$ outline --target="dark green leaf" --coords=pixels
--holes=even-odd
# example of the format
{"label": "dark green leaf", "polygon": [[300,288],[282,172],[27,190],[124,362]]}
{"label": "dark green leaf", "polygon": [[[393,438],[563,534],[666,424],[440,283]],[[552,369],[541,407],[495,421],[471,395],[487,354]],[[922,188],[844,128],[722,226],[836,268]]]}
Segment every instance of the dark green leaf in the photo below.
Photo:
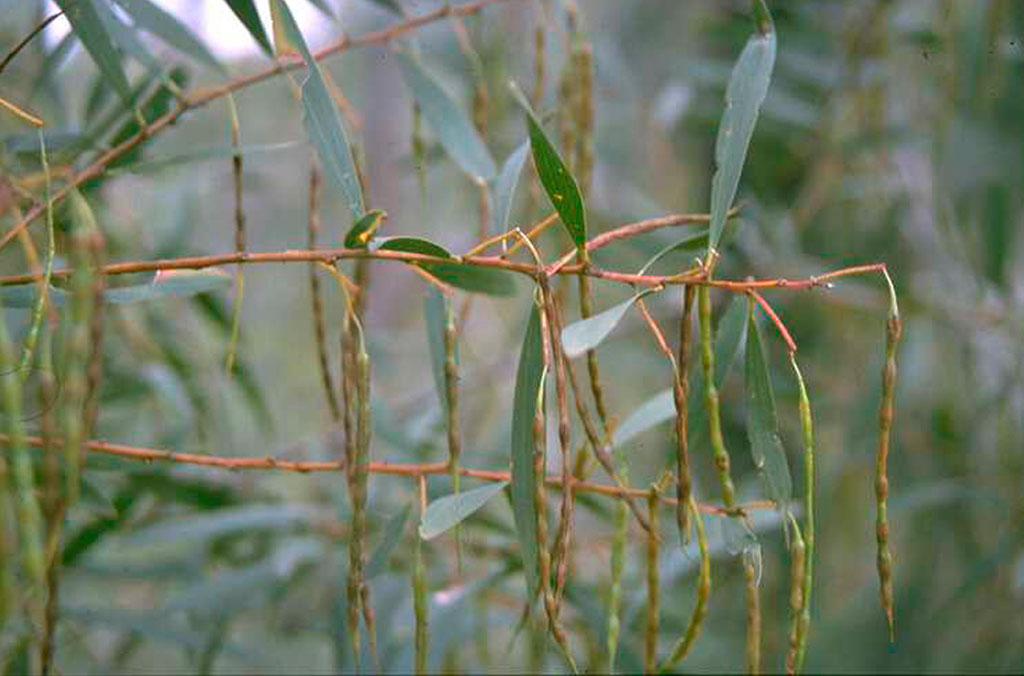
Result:
{"label": "dark green leaf", "polygon": [[149,0],[115,0],[131,17],[137,27],[156,36],[172,47],[187,55],[218,70],[223,71],[223,67],[201,41],[194,35],[190,29],[173,16]]}
{"label": "dark green leaf", "polygon": [[496,175],[496,167],[493,158],[466,113],[424,67],[418,58],[406,53],[399,53],[398,61],[405,82],[419,106],[425,119],[438,138],[443,148],[462,170],[471,176],[489,181]]}
{"label": "dark green leaf", "polygon": [[538,407],[542,404],[542,386],[544,375],[543,343],[539,310],[534,304],[531,310],[521,350],[515,387],[511,433],[511,493],[513,512],[530,597],[532,598],[539,585],[538,560],[539,543],[536,525],[537,511],[535,490],[534,445],[533,426]]}
{"label": "dark green leaf", "polygon": [[786,513],[792,493],[792,481],[787,459],[779,435],[775,400],[759,329],[752,307],[748,323],[745,370],[747,403],[747,432],[754,464],[762,478],[768,498],[775,502],[781,512]]}
{"label": "dark green leaf", "polygon": [[419,529],[419,534],[422,539],[429,540],[447,531],[463,521],[483,506],[507,486],[508,482],[503,481],[459,493],[446,496],[430,503],[423,515]]}
{"label": "dark green leaf", "polygon": [[272,0],[280,10],[283,30],[288,41],[299,50],[308,67],[307,77],[302,87],[302,97],[306,129],[311,141],[316,148],[327,174],[342,193],[354,218],[361,218],[365,211],[363,194],[346,132],[339,113],[319,67],[308,47],[287,5],[281,0]]}
{"label": "dark green leaf", "polygon": [[539,179],[545,190],[553,207],[559,215],[571,238],[578,248],[584,246],[587,238],[587,231],[584,205],[577,183],[547,136],[529,104],[517,88],[513,88],[513,93],[526,113],[533,158]]}
{"label": "dark green leaf", "polygon": [[395,237],[378,239],[371,242],[370,250],[386,250],[420,254],[442,258],[451,258],[451,254],[441,246],[428,240],[414,237],[399,236]]}
{"label": "dark green leaf", "polygon": [[372,210],[362,216],[355,222],[346,235],[344,242],[345,248],[366,248],[377,231],[386,215],[385,211],[379,210]]}
{"label": "dark green leaf", "polygon": [[525,160],[530,150],[530,145],[527,140],[519,146],[506,160],[494,184],[494,206],[492,212],[492,221],[490,230],[492,234],[500,233],[507,230],[513,204],[513,199]]}
{"label": "dark green leaf", "polygon": [[762,102],[767,92],[776,55],[776,37],[773,29],[765,33],[758,32],[750,37],[733,70],[727,88],[724,111],[719,126],[715,149],[716,170],[712,183],[709,251],[717,247],[724,228],[728,211],[735,197],[747,152]]}
{"label": "dark green leaf", "polygon": [[226,3],[267,55],[273,55],[273,49],[262,24],[257,10],[252,0],[225,0]]}
{"label": "dark green leaf", "polygon": [[506,271],[497,269],[471,266],[456,262],[448,263],[423,262],[417,263],[420,267],[447,284],[466,291],[498,296],[510,296],[515,294],[516,287],[512,274]]}
{"label": "dark green leaf", "polygon": [[122,66],[120,55],[117,50],[114,39],[108,31],[95,4],[97,0],[55,0],[69,22],[73,30],[99,69],[118,93],[127,103],[130,99],[130,88]]}

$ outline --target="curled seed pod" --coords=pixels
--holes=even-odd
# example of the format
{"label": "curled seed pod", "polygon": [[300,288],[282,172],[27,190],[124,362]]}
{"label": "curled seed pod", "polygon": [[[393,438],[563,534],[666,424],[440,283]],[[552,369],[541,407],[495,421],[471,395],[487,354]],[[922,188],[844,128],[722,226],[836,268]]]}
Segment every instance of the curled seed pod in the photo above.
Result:
{"label": "curled seed pod", "polygon": [[[318,361],[322,382],[331,418],[336,424],[341,418],[341,410],[329,364],[326,337],[326,323],[322,290],[316,264],[309,264],[309,276],[313,325]],[[318,249],[320,223],[319,208],[322,179],[319,167],[315,160],[311,164],[309,179],[308,202],[307,245],[310,250]]]}
{"label": "curled seed pod", "polygon": [[[804,524],[801,542],[804,552],[794,551],[794,567],[798,557],[803,558],[803,581],[800,595],[801,609],[795,629],[795,658],[793,666],[793,673],[801,671],[806,650],[810,623],[810,605],[813,586],[815,532],[815,443],[812,414],[809,397],[802,374],[795,359],[795,355],[791,353],[790,358],[797,380],[799,392],[799,411],[804,447],[804,477],[805,481],[804,494]],[[794,529],[799,537],[799,529]],[[787,657],[787,669],[790,661]]]}
{"label": "curled seed pod", "polygon": [[698,292],[699,315],[702,353],[702,361],[705,389],[705,403],[709,425],[709,436],[722,490],[723,502],[726,508],[731,509],[735,506],[735,491],[730,470],[730,458],[724,443],[721,427],[719,397],[715,380],[715,359],[711,312],[710,288],[702,285]]}
{"label": "curled seed pod", "polygon": [[746,657],[748,674],[759,674],[761,667],[761,616],[759,586],[760,569],[759,554],[759,548],[744,549],[743,558],[744,575],[746,586],[746,603],[747,611],[746,634]]}
{"label": "curled seed pod", "polygon": [[902,324],[893,293],[893,301],[887,323],[885,360],[882,376],[882,397],[879,415],[879,441],[876,460],[875,488],[877,505],[876,528],[877,550],[877,566],[880,584],[881,604],[887,620],[890,642],[894,642],[894,605],[892,575],[893,560],[889,542],[889,530],[887,507],[889,489],[888,474],[888,459],[894,412],[895,390],[897,372],[896,355],[898,344],[902,334]]}
{"label": "curled seed pod", "polygon": [[688,407],[689,399],[689,390],[688,369],[692,328],[692,313],[695,289],[692,285],[686,285],[684,289],[682,317],[680,325],[680,338],[673,393],[676,412],[675,427],[677,441],[676,456],[676,520],[682,542],[688,542],[690,529],[688,504],[692,490],[692,481],[689,458],[689,439],[688,435],[689,415]]}
{"label": "curled seed pod", "polygon": [[659,495],[657,486],[652,486],[648,494],[648,517],[651,528],[647,538],[646,557],[647,603],[644,662],[645,668],[645,673],[655,673],[657,665],[657,643],[660,621],[660,582],[659,559]]}
{"label": "curled seed pod", "polygon": [[[426,572],[422,550],[422,538],[415,534],[415,541],[413,579],[413,592],[415,623],[415,673],[418,675],[427,673],[427,667],[429,644],[429,607],[427,596]],[[420,512],[421,520],[426,508],[426,480],[424,476],[419,475]]]}
{"label": "curled seed pod", "polygon": [[696,527],[697,541],[700,554],[700,563],[696,603],[689,623],[683,635],[676,643],[668,658],[660,667],[659,671],[664,672],[673,669],[676,665],[687,657],[700,634],[706,614],[712,587],[712,575],[710,551],[704,521],[696,501],[691,494],[689,504],[692,517]]}

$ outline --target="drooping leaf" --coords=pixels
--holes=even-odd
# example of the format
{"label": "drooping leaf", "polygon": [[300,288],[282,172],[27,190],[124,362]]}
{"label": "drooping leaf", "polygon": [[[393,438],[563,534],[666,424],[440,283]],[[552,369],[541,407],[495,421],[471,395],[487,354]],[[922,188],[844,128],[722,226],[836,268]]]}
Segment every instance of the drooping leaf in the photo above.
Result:
{"label": "drooping leaf", "polygon": [[456,262],[447,263],[437,262],[422,262],[417,265],[447,284],[466,291],[496,296],[511,296],[515,294],[516,288],[512,273],[499,269],[472,266]]}
{"label": "drooping leaf", "polygon": [[224,0],[226,3],[267,55],[273,55],[273,49],[261,21],[253,0]]}
{"label": "drooping leaf", "polygon": [[444,248],[437,244],[422,238],[403,236],[389,237],[371,241],[370,250],[385,250],[419,254],[444,258],[451,258],[451,254]]}
{"label": "drooping leaf", "polygon": [[[727,377],[735,361],[745,331],[747,314],[745,301],[737,296],[732,302],[719,322],[715,337],[716,369],[716,384],[720,387]],[[658,393],[642,404],[617,427],[612,441],[616,447],[623,445],[639,434],[657,425],[673,419],[676,414],[673,394],[670,387]],[[691,396],[688,407],[691,446],[701,444],[707,431],[706,411],[700,394],[703,390],[703,377],[701,368],[692,368],[689,379]]]}
{"label": "drooping leaf", "polygon": [[584,246],[587,238],[587,230],[584,204],[577,182],[568,170],[564,162],[548,138],[530,105],[518,88],[513,87],[513,95],[525,110],[533,159],[541,183],[553,207],[559,215],[571,238],[578,248]]}
{"label": "drooping leaf", "polygon": [[446,496],[430,503],[424,513],[419,528],[419,534],[422,539],[427,540],[432,539],[452,528],[463,521],[497,495],[507,486],[508,482],[502,481],[459,493]]}
{"label": "drooping leaf", "polygon": [[792,494],[792,481],[787,459],[779,434],[776,408],[774,396],[759,328],[751,307],[748,325],[745,368],[747,409],[747,430],[753,462],[764,483],[768,498],[775,502],[781,512],[786,514]]}
{"label": "drooping leaf", "polygon": [[279,8],[282,28],[289,42],[299,50],[308,68],[307,77],[302,86],[302,99],[304,110],[304,122],[311,141],[317,150],[325,171],[337,188],[341,191],[354,218],[361,218],[365,211],[363,194],[349,142],[341,117],[318,64],[313,57],[286,3],[281,0],[271,0]]}
{"label": "drooping leaf", "polygon": [[532,305],[520,355],[514,395],[511,435],[511,496],[514,519],[528,587],[531,599],[539,585],[538,556],[539,547],[536,523],[537,508],[535,491],[534,442],[533,428],[543,381],[544,368],[543,343],[539,310]]}
{"label": "drooping leaf", "polygon": [[735,197],[747,152],[760,109],[767,92],[776,55],[776,35],[769,22],[749,38],[731,74],[727,87],[724,110],[719,126],[715,148],[716,171],[712,182],[709,251],[716,249],[723,232],[728,211]]}
{"label": "drooping leaf", "polygon": [[[228,288],[232,285],[232,276],[215,267],[202,270],[184,270],[162,271],[154,276],[152,283],[110,288],[104,291],[104,302],[113,305],[123,305],[172,298],[183,298]],[[33,306],[38,295],[38,288],[34,283],[0,288],[0,296],[5,306],[16,308],[28,308]],[[55,307],[63,307],[69,300],[69,295],[64,289],[51,286],[48,291],[49,302]]]}
{"label": "drooping leaf", "polygon": [[131,17],[137,27],[160,38],[165,43],[183,53],[219,71],[224,71],[223,67],[204,44],[193,34],[191,30],[174,16],[149,0],[115,0]]}
{"label": "drooping leaf", "polygon": [[466,113],[445,90],[431,73],[426,70],[418,58],[407,53],[399,53],[398,62],[405,82],[419,106],[425,119],[438,138],[443,148],[461,169],[471,176],[480,178],[486,181],[493,179],[496,173],[496,165],[489,151]]}
{"label": "drooping leaf", "polygon": [[379,210],[371,210],[356,221],[345,236],[344,242],[345,248],[366,248],[377,231],[386,215],[385,211]]}
{"label": "drooping leaf", "polygon": [[73,30],[103,75],[126,102],[130,101],[130,88],[122,66],[121,59],[114,38],[109,32],[100,15],[96,5],[97,0],[54,0],[59,8],[63,11]]}
{"label": "drooping leaf", "polygon": [[575,358],[595,348],[605,339],[621,320],[629,309],[638,299],[651,292],[645,290],[614,306],[602,312],[585,319],[574,322],[564,328],[561,337],[563,348],[568,358]]}
{"label": "drooping leaf", "polygon": [[408,503],[403,509],[389,519],[383,529],[381,540],[377,547],[373,552],[367,565],[365,574],[367,580],[372,579],[385,571],[391,556],[400,541],[413,506]]}
{"label": "drooping leaf", "polygon": [[492,220],[490,230],[492,234],[500,233],[507,230],[513,204],[513,200],[525,160],[530,150],[530,145],[527,140],[514,150],[506,160],[499,174],[494,183],[493,196],[494,205],[492,211]]}
{"label": "drooping leaf", "polygon": [[450,300],[440,291],[432,285],[428,289],[424,301],[424,313],[431,360],[431,369],[439,399],[443,408],[447,406],[447,402],[445,382],[445,354],[444,339],[450,308]]}

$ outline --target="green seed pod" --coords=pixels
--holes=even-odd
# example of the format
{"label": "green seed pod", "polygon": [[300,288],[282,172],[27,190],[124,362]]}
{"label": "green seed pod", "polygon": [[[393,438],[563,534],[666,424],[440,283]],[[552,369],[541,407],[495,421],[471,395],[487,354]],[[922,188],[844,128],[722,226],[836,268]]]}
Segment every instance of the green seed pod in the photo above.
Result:
{"label": "green seed pod", "polygon": [[806,547],[798,525],[794,521],[792,532],[790,549],[791,559],[790,580],[791,584],[790,593],[791,627],[789,637],[789,645],[786,658],[786,670],[788,674],[795,674],[797,659],[800,649],[801,634],[800,629],[804,604],[804,595],[803,590],[806,562]]}
{"label": "green seed pod", "polygon": [[[616,504],[615,513],[615,531],[612,548],[611,561],[611,586],[609,598],[607,625],[607,652],[608,672],[614,674],[621,626],[621,611],[623,591],[622,581],[625,565],[625,554],[628,531],[628,509],[623,501],[619,500]],[[625,479],[626,473],[623,468],[622,474]]]}
{"label": "green seed pod", "polygon": [[787,669],[794,673],[801,671],[806,650],[810,623],[810,607],[813,584],[815,533],[815,444],[812,415],[809,397],[802,374],[795,360],[795,355],[791,354],[790,358],[797,380],[799,392],[799,409],[804,447],[804,471],[805,487],[804,522],[802,538],[799,529],[795,529],[793,560],[793,576],[798,573],[797,567],[802,568],[803,580],[800,592],[800,612],[791,635],[790,656],[787,657]]}
{"label": "green seed pod", "polygon": [[428,665],[429,637],[429,606],[427,596],[426,573],[422,550],[422,539],[416,534],[414,552],[413,591],[415,622],[415,673],[418,675],[427,673]]}
{"label": "green seed pod", "polygon": [[731,510],[735,505],[735,491],[730,470],[730,458],[724,443],[721,427],[719,397],[715,380],[715,364],[714,343],[712,327],[710,291],[709,286],[701,286],[698,292],[700,329],[702,353],[702,363],[705,387],[705,402],[709,424],[709,436],[720,481],[724,506]]}
{"label": "green seed pod", "polygon": [[888,459],[894,412],[895,388],[897,372],[896,353],[902,330],[902,324],[898,312],[894,309],[890,314],[887,324],[886,355],[883,369],[882,398],[879,416],[879,442],[876,460],[875,488],[877,505],[876,528],[877,550],[877,566],[880,584],[880,594],[882,607],[887,619],[890,641],[894,642],[894,602],[892,577],[893,559],[889,542],[889,528],[887,510],[889,489],[888,474]]}
{"label": "green seed pod", "polygon": [[761,618],[759,584],[760,569],[759,560],[759,554],[754,555],[749,552],[759,552],[756,548],[752,550],[745,550],[743,554],[744,575],[746,586],[746,603],[747,611],[746,634],[746,657],[748,674],[759,674],[761,669]]}
{"label": "green seed pod", "polygon": [[[444,377],[446,404],[446,423],[449,454],[448,464],[454,493],[459,493],[461,484],[460,461],[462,449],[459,386],[459,370],[457,356],[457,341],[458,335],[454,310],[449,299],[446,303],[446,319],[443,339],[445,352]],[[462,553],[460,528],[456,525],[455,536],[457,568],[461,575],[462,565]]]}
{"label": "green seed pod", "polygon": [[689,542],[690,530],[688,505],[692,489],[692,481],[689,457],[689,439],[688,435],[689,415],[688,407],[689,399],[689,390],[688,369],[692,329],[692,313],[695,289],[691,284],[684,287],[682,318],[680,325],[680,338],[673,393],[676,413],[675,426],[677,443],[676,454],[676,519],[681,541]]}
{"label": "green seed pod", "polygon": [[663,673],[672,669],[680,662],[686,658],[700,634],[706,614],[712,587],[712,575],[710,551],[704,521],[696,501],[691,494],[689,504],[690,509],[696,528],[697,539],[700,555],[700,566],[698,582],[696,603],[689,623],[683,635],[677,642],[673,648],[668,659],[660,666],[659,671]]}

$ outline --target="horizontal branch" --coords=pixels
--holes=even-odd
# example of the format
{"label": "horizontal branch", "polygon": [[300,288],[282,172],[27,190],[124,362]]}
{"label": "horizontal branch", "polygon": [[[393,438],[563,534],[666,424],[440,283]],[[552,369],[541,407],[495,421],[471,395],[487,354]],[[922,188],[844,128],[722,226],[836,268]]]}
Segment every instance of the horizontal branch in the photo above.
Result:
{"label": "horizontal branch", "polygon": [[[345,463],[338,461],[299,461],[283,460],[270,457],[222,457],[132,446],[93,440],[85,444],[89,451],[146,463],[164,462],[230,470],[284,471],[304,474],[328,472],[342,472]],[[372,462],[367,466],[370,474],[413,477],[448,474],[452,471],[448,462],[418,464],[406,463]],[[646,497],[649,491],[628,487],[624,488],[574,480],[572,489],[578,493],[591,493],[620,499]],[[511,481],[510,472],[465,468],[459,468],[461,476],[489,482]],[[767,501],[757,501],[742,505],[739,510],[743,512],[770,509],[774,508],[774,503]],[[730,511],[716,505],[700,504],[702,511],[709,514],[726,514]],[[25,441],[31,448],[40,449],[46,445],[42,437],[28,436]],[[553,475],[546,478],[546,483],[553,488],[562,488],[562,476]],[[11,442],[8,435],[0,433],[0,445],[9,446]],[[663,497],[661,501],[672,506],[676,503],[672,498]]]}
{"label": "horizontal branch", "polygon": [[[53,204],[60,202],[79,186],[102,175],[110,164],[133,150],[144,142],[175,124],[184,114],[242,89],[303,66],[303,61],[296,55],[288,57],[280,57],[278,61],[261,71],[234,79],[222,85],[199,90],[183,97],[176,108],[145,126],[137,134],[104,152],[88,166],[71,177],[52,197]],[[354,48],[386,43],[428,24],[450,17],[458,17],[476,14],[489,5],[511,0],[479,0],[459,6],[446,4],[437,10],[402,22],[385,29],[354,37],[344,37],[314,54],[314,58],[318,61]],[[10,243],[17,235],[45,213],[45,205],[35,205],[24,218],[0,238],[0,250]]]}

